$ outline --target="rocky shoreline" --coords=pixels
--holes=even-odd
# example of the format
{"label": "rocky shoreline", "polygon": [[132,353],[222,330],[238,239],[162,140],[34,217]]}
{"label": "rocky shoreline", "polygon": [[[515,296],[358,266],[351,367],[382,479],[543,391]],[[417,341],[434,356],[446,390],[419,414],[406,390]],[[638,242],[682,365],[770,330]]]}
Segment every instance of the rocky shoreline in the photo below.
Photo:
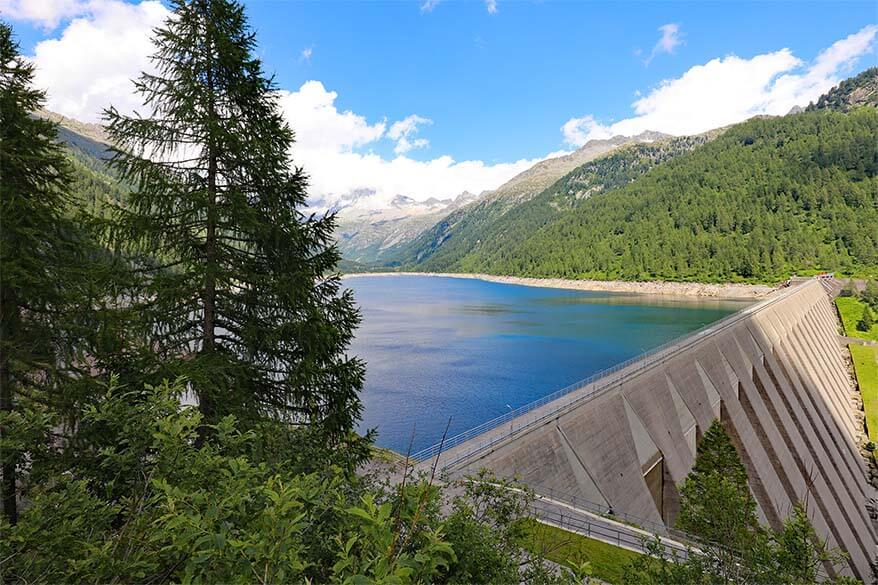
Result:
{"label": "rocky shoreline", "polygon": [[403,275],[477,279],[485,281],[538,287],[590,291],[617,292],[637,294],[679,296],[722,299],[749,300],[760,299],[775,291],[775,286],[735,283],[700,283],[653,281],[614,281],[576,280],[553,278],[535,278],[466,273],[379,272],[374,273],[357,273],[345,274],[342,278],[351,278],[373,276],[398,276]]}

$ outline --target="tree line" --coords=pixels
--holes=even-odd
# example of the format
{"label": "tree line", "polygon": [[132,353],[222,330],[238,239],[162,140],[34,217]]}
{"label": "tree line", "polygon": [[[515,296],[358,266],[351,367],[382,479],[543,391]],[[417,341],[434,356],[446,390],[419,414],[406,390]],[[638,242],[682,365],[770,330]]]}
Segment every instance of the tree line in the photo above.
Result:
{"label": "tree line", "polygon": [[865,105],[846,114],[826,109],[771,119],[755,119],[732,127],[713,140],[687,149],[672,140],[665,148],[668,156],[656,158],[657,145],[640,145],[621,150],[580,167],[528,202],[489,217],[479,209],[457,212],[420,237],[399,261],[406,268],[544,277],[638,280],[779,282],[794,273],[807,274],[825,270],[872,279],[878,274],[878,148],[874,139],[878,129],[878,110]]}

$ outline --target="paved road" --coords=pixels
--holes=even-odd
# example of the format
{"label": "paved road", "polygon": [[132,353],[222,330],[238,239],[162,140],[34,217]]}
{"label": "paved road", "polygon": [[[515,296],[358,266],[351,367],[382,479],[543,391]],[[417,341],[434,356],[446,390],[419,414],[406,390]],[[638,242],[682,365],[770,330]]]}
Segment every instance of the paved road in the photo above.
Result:
{"label": "paved road", "polygon": [[843,336],[840,335],[839,338],[840,343],[844,346],[851,344],[855,344],[869,346],[874,346],[878,347],[878,342],[875,341],[858,338]]}
{"label": "paved road", "polygon": [[[653,540],[658,536],[644,530],[583,510],[573,507],[569,504],[538,495],[532,506],[536,518],[543,522],[587,537],[642,554],[648,552],[644,544],[648,541]],[[686,545],[669,538],[659,536],[667,555],[676,555],[681,559],[688,558]]]}

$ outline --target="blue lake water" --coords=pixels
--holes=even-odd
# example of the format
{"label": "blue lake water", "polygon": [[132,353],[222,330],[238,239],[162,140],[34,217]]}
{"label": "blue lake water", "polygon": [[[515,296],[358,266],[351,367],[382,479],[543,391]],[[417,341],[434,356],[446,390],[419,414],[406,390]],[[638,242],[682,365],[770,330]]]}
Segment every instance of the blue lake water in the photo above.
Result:
{"label": "blue lake water", "polygon": [[466,279],[404,275],[351,278],[344,284],[353,290],[364,318],[350,351],[367,362],[362,429],[378,428],[377,445],[405,453],[410,441],[413,452],[439,442],[450,418],[449,437],[458,434],[627,359],[697,329],[747,305],[741,302],[685,299],[528,287]]}

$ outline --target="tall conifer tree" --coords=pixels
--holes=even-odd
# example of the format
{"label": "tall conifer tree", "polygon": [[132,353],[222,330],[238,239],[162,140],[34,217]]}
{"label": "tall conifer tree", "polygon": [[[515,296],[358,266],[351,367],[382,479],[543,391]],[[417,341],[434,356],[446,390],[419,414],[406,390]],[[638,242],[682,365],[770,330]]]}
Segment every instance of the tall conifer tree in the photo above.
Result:
{"label": "tall conifer tree", "polygon": [[276,89],[253,54],[256,43],[241,6],[232,0],[175,0],[173,16],[155,34],[154,74],[144,73],[136,84],[149,114],[127,117],[111,108],[106,113],[109,133],[118,147],[112,163],[135,188],[124,208],[119,209],[118,237],[133,245],[144,280],[140,296],[150,352],[158,351],[164,374],[184,375],[192,386],[207,424],[227,413],[273,415],[307,425],[336,438],[350,431],[361,412],[358,392],[362,385],[363,365],[343,354],[359,318],[349,292],[342,292],[334,271],[339,258],[332,239],[334,218],[303,215],[307,181],[302,169],[291,166],[288,156],[295,137],[278,110]]}
{"label": "tall conifer tree", "polygon": [[0,420],[3,511],[11,524],[17,520],[17,495],[19,470],[27,463],[28,413],[32,407],[56,413],[70,412],[74,393],[66,383],[88,371],[82,334],[84,321],[91,321],[85,311],[88,282],[94,275],[88,273],[95,249],[70,218],[76,205],[68,188],[70,177],[66,159],[56,139],[56,124],[35,115],[43,105],[46,94],[32,87],[33,65],[23,59],[10,27],[0,21]]}

